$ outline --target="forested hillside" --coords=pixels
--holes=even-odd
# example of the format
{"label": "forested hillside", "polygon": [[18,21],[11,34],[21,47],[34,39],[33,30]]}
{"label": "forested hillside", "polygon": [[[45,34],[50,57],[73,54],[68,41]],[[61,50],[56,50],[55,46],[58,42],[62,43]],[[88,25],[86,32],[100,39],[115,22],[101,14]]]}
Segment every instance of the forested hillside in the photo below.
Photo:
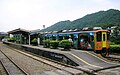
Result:
{"label": "forested hillside", "polygon": [[68,21],[62,21],[55,24],[41,31],[57,31],[65,29],[73,29],[78,28],[89,27],[102,26],[100,27],[105,28],[113,26],[120,26],[120,11],[119,10],[111,9],[110,10],[104,11],[100,11],[95,13],[89,14],[81,18],[77,19],[73,21],[66,20]]}
{"label": "forested hillside", "polygon": [[62,21],[55,24],[45,29],[45,31],[57,31],[61,30],[66,29],[71,25],[71,21],[67,20],[68,21]]}

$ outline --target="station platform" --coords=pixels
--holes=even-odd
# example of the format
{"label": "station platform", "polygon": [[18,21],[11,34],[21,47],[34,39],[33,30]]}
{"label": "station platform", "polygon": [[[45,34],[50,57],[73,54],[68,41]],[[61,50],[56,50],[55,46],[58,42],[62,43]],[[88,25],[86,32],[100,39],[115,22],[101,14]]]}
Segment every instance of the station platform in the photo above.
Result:
{"label": "station platform", "polygon": [[64,51],[60,49],[53,49],[47,48],[43,48],[43,46],[35,46],[27,45],[17,44],[5,42],[7,43],[4,43],[13,47],[18,48],[22,50],[24,50],[30,52],[31,52],[40,56],[56,61],[58,61],[58,62],[66,64],[71,67],[74,68],[87,72],[92,73],[107,69],[116,68],[116,67],[120,67],[120,63],[115,63],[109,60],[107,60],[107,59],[97,55],[97,54],[92,51],[78,50],[72,49],[69,51]]}
{"label": "station platform", "polygon": [[40,47],[27,45],[21,45],[25,48],[29,48],[27,49],[32,48],[37,50],[41,50],[40,52],[46,53],[47,51],[48,58],[51,57],[61,60],[65,61],[64,60],[64,57],[66,61],[67,60],[76,63],[75,68],[80,69],[86,71],[92,72],[96,72],[102,70],[112,68],[119,67],[120,65],[119,63],[113,63],[113,62],[106,59],[100,56],[99,56],[95,53],[91,51],[76,50],[72,49],[69,51],[63,51],[56,49],[43,48],[41,45]]}

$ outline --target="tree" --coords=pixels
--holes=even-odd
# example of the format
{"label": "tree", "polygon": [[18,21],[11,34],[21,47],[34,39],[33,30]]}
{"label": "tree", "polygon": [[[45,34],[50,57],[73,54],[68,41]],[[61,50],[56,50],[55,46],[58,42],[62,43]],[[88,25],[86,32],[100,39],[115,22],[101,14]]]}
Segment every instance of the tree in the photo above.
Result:
{"label": "tree", "polygon": [[119,35],[119,31],[120,27],[116,27],[113,31],[114,32],[114,36],[117,37]]}
{"label": "tree", "polygon": [[113,32],[113,34],[111,38],[112,39],[110,40],[116,44],[120,44],[120,40],[119,42],[120,38],[120,33],[119,35],[120,31],[120,27],[116,27]]}

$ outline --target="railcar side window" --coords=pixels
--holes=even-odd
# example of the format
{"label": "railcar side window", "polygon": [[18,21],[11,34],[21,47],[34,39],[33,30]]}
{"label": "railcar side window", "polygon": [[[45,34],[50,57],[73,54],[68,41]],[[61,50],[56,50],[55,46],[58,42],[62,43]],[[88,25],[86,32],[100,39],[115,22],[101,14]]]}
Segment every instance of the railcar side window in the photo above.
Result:
{"label": "railcar side window", "polygon": [[69,39],[69,36],[64,36],[64,39]]}
{"label": "railcar side window", "polygon": [[63,36],[59,36],[59,40],[63,40]]}
{"label": "railcar side window", "polygon": [[50,38],[47,36],[45,36],[45,40],[48,39]]}
{"label": "railcar side window", "polygon": [[97,42],[101,41],[102,39],[102,32],[97,32],[96,35]]}
{"label": "railcar side window", "polygon": [[56,36],[52,36],[52,40],[56,40]]}
{"label": "railcar side window", "polygon": [[92,34],[90,37],[90,41],[94,41],[94,36]]}

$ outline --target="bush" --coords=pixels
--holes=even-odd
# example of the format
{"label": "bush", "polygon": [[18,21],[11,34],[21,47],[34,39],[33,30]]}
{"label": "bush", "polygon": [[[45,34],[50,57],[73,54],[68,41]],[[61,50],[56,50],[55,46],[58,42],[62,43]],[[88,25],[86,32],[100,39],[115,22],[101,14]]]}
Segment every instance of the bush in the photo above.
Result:
{"label": "bush", "polygon": [[62,48],[66,49],[70,49],[72,45],[72,43],[68,40],[62,40],[59,44]]}
{"label": "bush", "polygon": [[120,53],[120,45],[110,45],[110,52],[113,53]]}
{"label": "bush", "polygon": [[37,45],[37,39],[35,38],[31,41],[33,45]]}
{"label": "bush", "polygon": [[37,42],[37,39],[35,38],[31,41],[33,42]]}
{"label": "bush", "polygon": [[51,48],[57,48],[58,47],[59,41],[54,40],[50,40],[50,44]]}
{"label": "bush", "polygon": [[8,38],[8,42],[15,42],[16,40],[16,38],[14,37],[10,37],[12,38]]}
{"label": "bush", "polygon": [[43,47],[48,48],[50,47],[50,40],[48,39],[44,40],[43,41]]}
{"label": "bush", "polygon": [[115,45],[115,43],[114,42],[110,42],[110,45]]}

